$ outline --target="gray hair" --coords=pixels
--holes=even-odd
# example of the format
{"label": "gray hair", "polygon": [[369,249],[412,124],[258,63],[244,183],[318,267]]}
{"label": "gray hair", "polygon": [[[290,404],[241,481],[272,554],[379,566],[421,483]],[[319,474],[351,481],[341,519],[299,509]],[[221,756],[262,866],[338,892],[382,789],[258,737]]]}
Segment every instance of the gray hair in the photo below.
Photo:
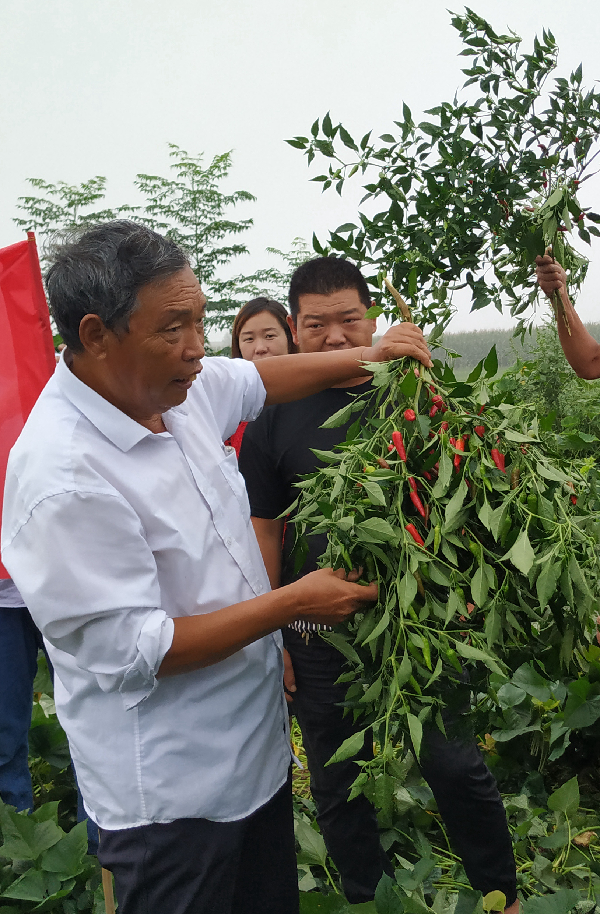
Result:
{"label": "gray hair", "polygon": [[52,264],[45,277],[51,313],[58,330],[69,349],[74,352],[84,351],[79,336],[79,325],[86,314],[96,314],[107,328],[115,332],[128,331],[129,318],[137,305],[137,294],[143,286],[153,281],[173,275],[189,265],[188,257],[175,243],[145,226],[124,219],[98,225],[85,231],[70,242],[55,247],[51,255]]}

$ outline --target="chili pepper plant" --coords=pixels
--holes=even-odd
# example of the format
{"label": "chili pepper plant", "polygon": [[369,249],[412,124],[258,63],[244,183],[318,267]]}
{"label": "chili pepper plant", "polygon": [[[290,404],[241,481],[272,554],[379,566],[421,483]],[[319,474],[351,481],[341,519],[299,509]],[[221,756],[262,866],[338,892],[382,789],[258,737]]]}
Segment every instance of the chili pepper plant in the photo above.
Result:
{"label": "chili pepper plant", "polygon": [[369,365],[374,381],[372,393],[358,397],[324,423],[327,428],[345,424],[357,413],[345,442],[332,451],[315,452],[324,466],[299,484],[301,491],[294,520],[297,530],[297,565],[301,565],[308,535],[326,532],[329,542],[320,564],[348,570],[363,568],[363,578],[379,583],[379,602],[324,636],[348,658],[346,705],[351,713],[362,718],[365,729],[344,743],[333,758],[352,757],[361,746],[366,728],[373,727],[381,751],[359,776],[364,782],[370,769],[392,761],[395,747],[407,732],[418,755],[425,725],[453,734],[497,702],[497,691],[523,663],[531,663],[550,680],[578,675],[586,666],[586,657],[596,633],[600,529],[587,463],[553,457],[545,445],[534,411],[503,404],[500,397],[491,398],[487,382],[498,370],[494,349],[463,382],[457,381],[450,366],[437,359],[431,371],[411,360]]}

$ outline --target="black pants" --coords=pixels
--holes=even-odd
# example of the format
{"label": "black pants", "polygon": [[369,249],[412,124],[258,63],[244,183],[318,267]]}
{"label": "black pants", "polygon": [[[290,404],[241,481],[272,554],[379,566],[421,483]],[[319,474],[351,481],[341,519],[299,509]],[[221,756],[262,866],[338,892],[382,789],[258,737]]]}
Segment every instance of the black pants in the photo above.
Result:
{"label": "black pants", "polygon": [[[372,806],[363,795],[347,803],[348,790],[360,771],[350,760],[323,767],[343,740],[362,728],[336,704],[344,700],[347,684],[333,685],[344,670],[344,657],[316,634],[307,640],[294,630],[286,629],[284,633],[285,645],[291,656],[297,686],[292,707],[301,728],[311,777],[311,788],[318,812],[317,818],[328,850],[340,874],[345,894],[352,904],[372,899],[382,873],[389,870],[389,864],[380,844],[376,817]],[[505,893],[509,905],[516,900],[516,869],[504,808],[495,781],[474,741],[448,740],[435,728],[425,732],[422,747],[421,770],[432,791],[452,842],[460,856],[471,885],[485,894],[496,889]],[[372,751],[372,741],[367,740],[358,758],[366,759]]]}
{"label": "black pants", "polygon": [[165,824],[155,824],[116,831],[100,830],[100,845],[98,856],[102,866],[112,871],[114,875],[119,914],[261,914],[298,914],[299,900],[291,798],[291,780],[266,804],[244,820],[223,823],[199,819],[181,819]]}

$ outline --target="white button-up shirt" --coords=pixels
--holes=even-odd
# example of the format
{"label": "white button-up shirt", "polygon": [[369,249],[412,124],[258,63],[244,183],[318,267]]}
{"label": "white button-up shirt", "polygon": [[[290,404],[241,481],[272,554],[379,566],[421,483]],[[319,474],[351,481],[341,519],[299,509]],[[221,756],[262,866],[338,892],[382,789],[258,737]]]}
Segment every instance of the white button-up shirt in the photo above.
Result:
{"label": "white button-up shirt", "polygon": [[266,802],[285,781],[290,758],[282,684],[283,669],[280,633],[268,635],[213,666],[157,680],[155,675],[173,639],[173,618],[211,612],[269,591],[269,583],[251,524],[247,493],[234,454],[222,445],[242,421],[257,418],[266,395],[255,365],[246,361],[208,358],[185,403],[163,415],[168,432],[152,434],[75,377],[63,360],[41,395],[11,453],[7,472],[2,527],[2,558],[44,636],[55,671],[55,697],[58,716],[67,733],[87,813],[104,829],[117,829],[193,816],[224,822],[245,817]]}

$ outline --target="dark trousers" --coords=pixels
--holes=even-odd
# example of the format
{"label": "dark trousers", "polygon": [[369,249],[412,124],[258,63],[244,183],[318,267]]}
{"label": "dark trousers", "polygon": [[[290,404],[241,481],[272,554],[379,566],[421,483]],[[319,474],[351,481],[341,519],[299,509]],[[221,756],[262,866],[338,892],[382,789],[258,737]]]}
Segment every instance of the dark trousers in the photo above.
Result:
{"label": "dark trousers", "polygon": [[31,721],[33,694],[33,682],[36,674],[38,649],[43,647],[42,637],[26,608],[0,608],[0,796],[4,803],[14,806],[18,810],[33,809],[32,785],[28,765],[28,734]]}
{"label": "dark trousers", "polygon": [[[42,636],[26,608],[0,608],[0,797],[4,803],[14,806],[18,811],[33,809],[32,783],[28,765],[28,734],[31,721],[33,697],[33,685],[37,669],[37,657],[40,649],[46,653]],[[98,843],[98,827],[87,817],[80,792],[77,786],[77,822],[87,819],[88,849],[89,854],[96,854]],[[46,654],[50,674],[53,679],[52,664]]]}
{"label": "dark trousers", "polygon": [[199,819],[181,819],[165,824],[155,824],[116,831],[100,830],[100,846],[98,854],[99,863],[114,874],[119,914],[261,914],[298,914],[299,904],[290,779],[270,801],[250,816],[242,820],[222,823]]}
{"label": "dark trousers", "polygon": [[[376,817],[372,806],[363,795],[347,803],[348,790],[360,771],[350,760],[323,767],[343,740],[363,727],[336,704],[344,700],[347,684],[334,685],[344,669],[344,657],[316,634],[307,641],[298,633],[288,628],[284,633],[285,645],[291,656],[297,687],[291,707],[301,727],[311,778],[311,789],[318,811],[317,818],[328,850],[340,874],[344,891],[351,904],[371,900],[382,873],[389,870],[389,864],[380,844]],[[452,842],[460,856],[471,885],[485,893],[497,889],[505,893],[508,905],[516,900],[516,870],[504,808],[495,782],[474,741],[446,740],[440,732],[432,729],[423,736],[421,770],[432,791]],[[367,740],[358,758],[367,759],[372,749],[371,741]]]}

